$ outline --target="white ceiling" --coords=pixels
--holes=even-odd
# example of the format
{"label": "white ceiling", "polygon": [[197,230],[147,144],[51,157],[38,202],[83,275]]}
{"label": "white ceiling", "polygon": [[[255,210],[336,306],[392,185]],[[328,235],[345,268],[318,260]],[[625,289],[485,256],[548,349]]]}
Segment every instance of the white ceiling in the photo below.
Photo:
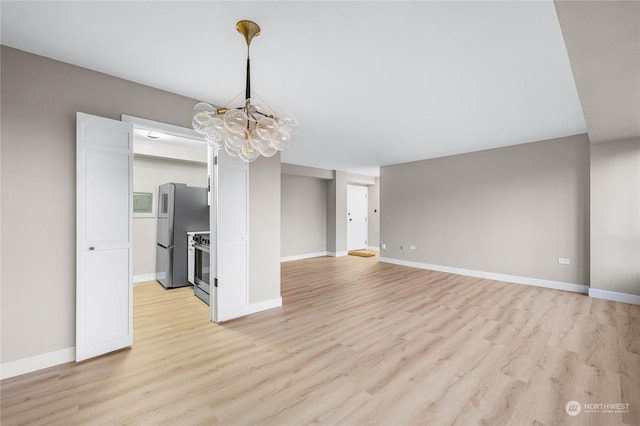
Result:
{"label": "white ceiling", "polygon": [[234,26],[239,19],[252,19],[262,27],[262,34],[252,42],[252,89],[273,107],[293,112],[301,125],[292,147],[282,154],[283,162],[377,176],[379,166],[583,133],[586,129],[553,1],[539,1],[345,2],[227,2],[209,1],[187,2],[1,2],[2,44],[194,98],[222,105],[244,91],[246,46]]}

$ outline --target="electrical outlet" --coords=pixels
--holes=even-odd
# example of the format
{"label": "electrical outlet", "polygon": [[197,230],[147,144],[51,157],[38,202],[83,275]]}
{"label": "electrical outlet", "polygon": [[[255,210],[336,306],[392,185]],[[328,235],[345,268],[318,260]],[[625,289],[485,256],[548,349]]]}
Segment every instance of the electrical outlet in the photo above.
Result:
{"label": "electrical outlet", "polygon": [[386,249],[386,244],[384,243],[382,243],[381,247],[382,249]]}
{"label": "electrical outlet", "polygon": [[409,248],[411,250],[415,250],[416,248],[416,246],[414,245],[410,245]]}
{"label": "electrical outlet", "polygon": [[559,258],[558,261],[559,264],[569,265],[570,263],[570,259],[564,258]]}

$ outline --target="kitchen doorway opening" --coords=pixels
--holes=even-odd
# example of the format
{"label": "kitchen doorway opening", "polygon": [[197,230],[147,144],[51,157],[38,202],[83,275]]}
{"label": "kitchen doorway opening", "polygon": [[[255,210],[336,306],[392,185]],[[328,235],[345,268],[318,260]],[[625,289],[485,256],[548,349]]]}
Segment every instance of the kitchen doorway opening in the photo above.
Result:
{"label": "kitchen doorway opening", "polygon": [[215,222],[212,206],[215,195],[212,191],[211,179],[214,174],[214,152],[198,133],[190,129],[122,114],[122,121],[131,123],[134,129],[133,192],[133,284],[150,281],[168,291],[179,288],[193,290],[193,297],[208,303],[210,321],[215,319],[215,304],[211,301],[209,281],[214,278],[215,258],[208,248]]}

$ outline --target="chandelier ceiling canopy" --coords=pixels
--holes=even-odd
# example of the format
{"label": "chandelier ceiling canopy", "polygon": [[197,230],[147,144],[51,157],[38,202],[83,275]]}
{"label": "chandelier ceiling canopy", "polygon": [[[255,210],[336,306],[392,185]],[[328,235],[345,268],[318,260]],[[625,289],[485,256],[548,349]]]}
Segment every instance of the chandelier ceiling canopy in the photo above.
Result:
{"label": "chandelier ceiling canopy", "polygon": [[192,124],[195,131],[203,135],[208,144],[217,150],[224,148],[227,154],[238,157],[246,162],[255,161],[259,156],[270,157],[288,148],[291,143],[291,136],[298,131],[298,123],[291,114],[274,112],[266,103],[256,96],[252,97],[250,81],[250,61],[249,48],[254,37],[260,35],[260,27],[252,21],[242,20],[237,23],[236,28],[246,41],[247,49],[246,72],[246,84],[244,96],[244,100],[240,106],[215,107],[205,102],[200,102],[194,107]]}

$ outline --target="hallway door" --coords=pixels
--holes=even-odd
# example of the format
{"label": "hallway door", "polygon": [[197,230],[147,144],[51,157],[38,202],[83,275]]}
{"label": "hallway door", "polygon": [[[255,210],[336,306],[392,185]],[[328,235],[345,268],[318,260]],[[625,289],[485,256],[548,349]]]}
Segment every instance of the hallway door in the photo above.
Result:
{"label": "hallway door", "polygon": [[364,186],[356,186],[348,185],[347,202],[347,248],[349,251],[363,249],[367,249],[368,227],[368,220],[367,216],[368,206],[368,188]]}

